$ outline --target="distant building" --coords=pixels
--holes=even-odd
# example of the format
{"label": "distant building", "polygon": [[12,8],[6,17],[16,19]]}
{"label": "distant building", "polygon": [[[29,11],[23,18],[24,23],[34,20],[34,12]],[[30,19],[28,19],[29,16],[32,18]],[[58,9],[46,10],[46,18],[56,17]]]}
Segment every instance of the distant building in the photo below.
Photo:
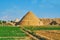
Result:
{"label": "distant building", "polygon": [[20,21],[17,17],[14,21],[15,22],[19,22]]}

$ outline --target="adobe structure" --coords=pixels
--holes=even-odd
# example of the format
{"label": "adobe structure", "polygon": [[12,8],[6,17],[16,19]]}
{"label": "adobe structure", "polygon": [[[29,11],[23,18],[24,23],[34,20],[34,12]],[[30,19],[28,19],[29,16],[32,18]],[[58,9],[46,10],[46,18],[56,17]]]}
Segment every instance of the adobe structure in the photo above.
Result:
{"label": "adobe structure", "polygon": [[43,25],[43,22],[39,20],[39,18],[34,15],[30,10],[26,15],[24,15],[22,19],[18,22],[19,25],[26,26],[38,26]]}
{"label": "adobe structure", "polygon": [[60,25],[60,18],[56,18],[52,19],[48,18],[39,18],[34,15],[30,10],[26,15],[24,15],[22,19],[17,23],[16,24],[16,25],[27,26],[37,26],[50,25]]}
{"label": "adobe structure", "polygon": [[52,18],[54,19],[50,18],[39,18],[43,23],[45,25],[60,25],[60,18]]}

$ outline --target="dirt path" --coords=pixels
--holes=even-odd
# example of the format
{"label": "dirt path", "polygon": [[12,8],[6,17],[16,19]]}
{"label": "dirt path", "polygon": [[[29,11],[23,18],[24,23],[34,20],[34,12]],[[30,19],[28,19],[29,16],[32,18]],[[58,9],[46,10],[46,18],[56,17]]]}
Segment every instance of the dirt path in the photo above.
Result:
{"label": "dirt path", "polygon": [[37,35],[31,32],[31,31],[21,27],[21,30],[25,33],[31,37],[35,40],[48,40],[48,38],[45,38]]}

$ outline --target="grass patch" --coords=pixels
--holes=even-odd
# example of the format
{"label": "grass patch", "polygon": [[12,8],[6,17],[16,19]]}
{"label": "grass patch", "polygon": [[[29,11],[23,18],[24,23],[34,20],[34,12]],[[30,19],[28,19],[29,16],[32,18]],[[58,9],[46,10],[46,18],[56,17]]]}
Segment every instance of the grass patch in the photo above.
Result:
{"label": "grass patch", "polygon": [[13,38],[0,38],[0,40],[16,40]]}
{"label": "grass patch", "polygon": [[29,30],[60,30],[60,26],[28,26],[30,27],[25,26],[24,28],[28,29]]}
{"label": "grass patch", "polygon": [[25,37],[22,37],[18,38],[0,38],[0,40],[21,40],[25,39]]}
{"label": "grass patch", "polygon": [[23,37],[27,35],[23,32],[22,31],[19,27],[15,27],[5,26],[1,27],[0,25],[0,37],[11,37],[9,36],[16,37],[14,36],[19,37]]}

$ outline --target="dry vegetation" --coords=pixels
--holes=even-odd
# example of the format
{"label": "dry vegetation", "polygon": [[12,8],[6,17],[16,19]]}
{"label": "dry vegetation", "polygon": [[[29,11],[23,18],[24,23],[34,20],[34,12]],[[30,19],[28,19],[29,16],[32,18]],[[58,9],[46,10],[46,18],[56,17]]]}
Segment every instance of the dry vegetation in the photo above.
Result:
{"label": "dry vegetation", "polygon": [[60,30],[37,30],[39,31],[34,31],[37,35],[49,38],[50,40],[54,39],[52,40],[60,40]]}

